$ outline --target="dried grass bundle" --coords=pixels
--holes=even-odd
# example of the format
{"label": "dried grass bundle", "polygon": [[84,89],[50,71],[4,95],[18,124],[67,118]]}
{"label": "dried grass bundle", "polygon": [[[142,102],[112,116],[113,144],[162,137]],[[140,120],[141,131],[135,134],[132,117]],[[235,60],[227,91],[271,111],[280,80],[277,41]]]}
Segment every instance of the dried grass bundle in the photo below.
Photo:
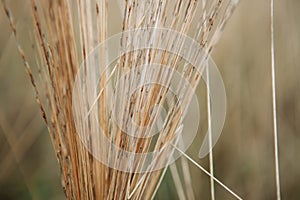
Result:
{"label": "dried grass bundle", "polygon": [[[113,154],[105,142],[96,137],[100,126],[105,135],[115,145],[122,150],[137,153],[147,153],[151,151],[159,151],[172,139],[177,139],[182,127],[182,117],[189,104],[192,95],[201,77],[201,71],[196,70],[195,66],[180,57],[180,52],[187,38],[181,36],[190,35],[199,43],[200,51],[188,49],[190,59],[197,61],[201,69],[217,41],[227,21],[238,1],[226,0],[199,1],[195,0],[162,0],[148,1],[127,0],[119,5],[123,14],[121,30],[124,32],[119,42],[122,54],[113,62],[109,68],[101,69],[104,75],[99,79],[99,74],[89,69],[89,65],[107,66],[105,59],[111,54],[104,47],[97,55],[99,59],[89,59],[90,54],[100,44],[108,40],[108,29],[109,17],[107,0],[82,0],[72,1],[30,0],[31,12],[39,55],[39,73],[33,73],[23,49],[18,44],[18,49],[22,56],[44,119],[49,130],[61,171],[63,188],[68,199],[149,199],[153,198],[165,172],[163,167],[153,170],[159,162],[168,163],[170,156],[174,153],[174,149],[171,145],[149,163],[144,159],[132,160],[117,153]],[[168,97],[168,89],[158,84],[144,85],[129,96],[129,92],[146,80],[154,80],[165,85],[170,85],[175,76],[175,70],[179,71],[181,75],[188,83],[178,82],[175,89],[179,95],[176,100]],[[92,153],[78,134],[80,129],[89,140],[92,149],[99,151],[107,158],[112,160],[114,167],[109,167],[98,160]],[[74,105],[74,87],[76,76],[82,64],[81,78],[79,84],[84,92],[82,99]],[[154,109],[154,105],[158,108],[167,107],[166,119],[158,136],[152,135],[161,113],[159,109]],[[15,36],[18,33],[7,4],[3,0],[3,6]],[[175,48],[173,53],[158,48],[160,44],[164,44],[167,49]],[[108,96],[118,94],[119,98],[112,102],[108,102]],[[147,128],[140,129],[130,126],[132,118],[138,126]],[[154,48],[137,49],[146,42]],[[177,31],[180,35],[174,35],[172,31],[159,31],[163,28]],[[119,78],[126,77],[121,86],[117,87]],[[90,91],[89,84],[97,84],[96,90]],[[122,126],[114,124],[113,113]],[[83,112],[87,112],[90,116],[78,118]],[[35,84],[40,77],[45,85]],[[126,170],[119,170],[118,166],[126,166]],[[138,174],[136,169],[148,169]],[[170,70],[165,70],[164,66],[168,66]],[[87,110],[85,106],[93,106]],[[122,127],[129,131],[129,135]]]}

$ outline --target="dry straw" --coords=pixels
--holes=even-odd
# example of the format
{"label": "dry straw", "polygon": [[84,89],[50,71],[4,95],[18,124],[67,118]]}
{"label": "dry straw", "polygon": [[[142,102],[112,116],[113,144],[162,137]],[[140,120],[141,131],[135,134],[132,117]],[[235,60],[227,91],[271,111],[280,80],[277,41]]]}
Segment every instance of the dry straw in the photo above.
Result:
{"label": "dry straw", "polygon": [[[142,173],[122,172],[104,165],[91,154],[83,144],[78,136],[73,118],[72,101],[72,91],[76,75],[82,62],[98,44],[104,42],[108,37],[108,24],[113,14],[108,13],[108,0],[78,0],[72,1],[30,0],[31,13],[37,47],[39,55],[39,69],[37,73],[33,73],[26,54],[17,41],[18,49],[24,61],[26,69],[34,89],[41,112],[49,131],[61,172],[62,184],[67,199],[150,199],[154,197],[166,170],[164,169]],[[184,35],[191,35],[202,47],[203,57],[200,65],[204,64],[221,34],[225,25],[238,1],[224,0],[201,1],[193,0],[148,0],[144,1],[134,0],[126,0],[121,7],[123,14],[121,31],[147,27],[166,28],[175,30]],[[158,137],[136,138],[129,136],[118,127],[113,125],[110,108],[107,108],[106,96],[109,91],[104,91],[100,97],[97,105],[99,114],[87,119],[101,125],[107,137],[111,139],[113,143],[126,150],[138,153],[146,153],[152,150],[158,150],[175,136],[180,129],[182,111],[187,108],[192,90],[186,90],[184,83],[179,83],[177,88],[183,99],[182,104],[168,104],[171,108],[167,114],[168,119]],[[100,82],[100,87],[104,88],[109,81],[112,85],[116,84],[116,79],[130,70],[141,66],[155,64],[166,65],[180,72],[194,89],[197,85],[201,76],[192,66],[177,55],[165,51],[154,49],[143,49],[123,55],[113,64],[112,70],[107,72]],[[151,113],[153,105],[163,105],[167,95],[167,89],[157,85],[141,88],[130,101],[126,100],[125,95],[135,83],[141,80],[141,73],[147,72],[147,68],[141,68],[136,70],[131,70],[130,79],[123,86],[122,91],[115,91],[124,94],[120,106],[128,108],[126,113],[123,108],[119,115],[125,126],[129,118],[137,119],[137,124],[150,127],[134,134],[138,136],[147,136],[158,118],[156,113]],[[191,181],[189,171],[185,171],[183,183],[177,175],[176,168],[172,168],[172,172],[179,195],[183,200],[186,195],[190,200],[195,198],[191,189]],[[153,37],[153,32],[147,32],[143,35],[132,34],[127,37],[123,37],[120,42],[123,48],[138,46],[142,37]],[[184,41],[171,35],[165,36],[159,34],[154,37],[154,42],[159,43],[167,39],[168,45],[181,46]],[[152,74],[148,71],[149,76],[153,76],[161,82],[170,83],[174,74],[173,72]],[[3,8],[9,20],[13,33],[17,37],[18,33],[7,3],[3,0]],[[93,141],[93,145],[100,149],[103,141]],[[140,160],[137,166],[128,164],[129,168],[142,166],[144,161]],[[183,159],[182,167],[188,169],[187,160]],[[44,81],[42,85],[35,83],[40,78]],[[108,52],[101,52],[104,59]],[[197,59],[197,52],[190,52]],[[119,165],[117,158],[111,158]],[[90,130],[97,130],[91,126]],[[151,114],[156,117],[150,118]]]}

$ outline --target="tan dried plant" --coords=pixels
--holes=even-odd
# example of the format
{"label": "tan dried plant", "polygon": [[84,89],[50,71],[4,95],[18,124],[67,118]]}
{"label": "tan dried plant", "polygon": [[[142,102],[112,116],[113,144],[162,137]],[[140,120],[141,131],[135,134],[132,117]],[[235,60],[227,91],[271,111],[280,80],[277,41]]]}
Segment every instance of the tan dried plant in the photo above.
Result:
{"label": "tan dried plant", "polygon": [[[60,169],[63,188],[67,199],[153,199],[165,173],[167,167],[154,170],[150,169],[159,162],[166,162],[175,150],[171,147],[152,162],[151,166],[146,166],[150,170],[139,173],[132,169],[145,167],[146,160],[142,159],[133,162],[129,157],[124,165],[124,160],[117,157],[111,158],[116,166],[123,165],[127,167],[129,171],[124,171],[105,165],[91,153],[79,136],[77,126],[81,126],[87,136],[93,136],[100,126],[106,136],[115,145],[124,150],[136,153],[147,153],[154,150],[158,151],[174,137],[178,137],[177,133],[181,128],[181,119],[184,112],[188,107],[191,95],[199,82],[201,75],[191,63],[187,62],[178,55],[159,49],[151,48],[138,50],[122,54],[112,65],[102,76],[98,87],[102,89],[93,111],[85,121],[81,120],[74,122],[74,111],[78,117],[84,109],[80,107],[74,107],[73,96],[73,90],[77,73],[83,64],[83,70],[88,67],[86,61],[95,48],[109,38],[108,31],[114,13],[110,13],[108,4],[114,4],[119,7],[122,15],[120,31],[126,31],[140,29],[145,32],[142,36],[141,31],[124,33],[119,42],[123,50],[134,49],[144,41],[148,41],[152,44],[160,44],[165,42],[168,47],[180,47],[175,51],[179,51],[186,39],[174,36],[169,31],[167,36],[162,32],[151,31],[150,28],[162,28],[176,31],[181,34],[191,36],[201,46],[201,52],[194,52],[190,49],[190,58],[195,60],[201,58],[198,64],[202,67],[222,32],[225,25],[238,1],[226,0],[125,0],[118,3],[105,0],[30,0],[30,5],[35,38],[38,53],[37,72],[33,70],[32,65],[27,61],[30,55],[24,52],[17,39],[18,49],[24,61],[27,72],[34,89],[41,112],[49,131]],[[151,87],[143,86],[130,97],[126,94],[142,80],[149,78],[169,85],[174,77],[174,71],[163,71],[163,67],[156,72],[147,67],[155,64],[166,66],[180,72],[192,87],[188,90],[183,82],[178,82],[176,90],[180,93],[181,103],[167,102],[168,110],[166,120],[158,136],[149,136],[159,117],[159,111],[152,106],[165,107],[168,92],[166,88],[154,83]],[[123,126],[127,127],[130,119],[134,119],[137,124],[148,128],[131,130],[135,137],[128,135],[119,126],[115,125],[111,115],[114,110],[108,106],[107,97],[112,93],[120,94],[118,114],[117,115]],[[112,155],[105,142],[91,137],[91,145],[98,150],[104,152],[106,157]],[[18,33],[8,2],[2,1],[3,7],[11,26],[13,34],[17,37]],[[114,89],[118,79],[130,71],[128,78],[118,91],[106,89],[109,83]],[[104,62],[100,66],[105,66],[105,58],[110,54],[104,49],[101,53],[99,62]],[[186,192],[189,199],[194,199],[191,189],[187,188]],[[86,106],[83,101],[75,106]],[[84,85],[84,90],[88,91],[89,84]],[[174,179],[178,180],[175,169]],[[188,176],[185,182],[191,182]],[[185,175],[190,176],[188,171]]]}

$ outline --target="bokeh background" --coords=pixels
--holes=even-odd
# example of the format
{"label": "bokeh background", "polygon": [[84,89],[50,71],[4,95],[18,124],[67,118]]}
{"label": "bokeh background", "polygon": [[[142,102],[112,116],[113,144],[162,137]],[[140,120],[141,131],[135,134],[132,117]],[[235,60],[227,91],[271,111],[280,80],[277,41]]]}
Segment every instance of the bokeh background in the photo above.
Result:
{"label": "bokeh background", "polygon": [[[227,97],[227,116],[222,136],[213,150],[214,158],[214,175],[244,199],[276,199],[275,184],[273,129],[272,120],[272,105],[270,55],[270,1],[252,0],[242,0],[228,24],[222,37],[215,49],[212,56],[220,70],[226,87]],[[0,165],[0,199],[65,199],[60,184],[59,171],[46,127],[41,118],[39,110],[34,98],[34,93],[16,48],[16,44],[7,20],[1,7],[0,16]],[[280,173],[282,195],[283,199],[300,199],[300,194],[300,87],[300,0],[279,1],[275,0],[275,52],[277,97]],[[20,40],[25,42],[30,39],[28,24],[31,18],[25,1],[10,1],[16,16],[17,28],[21,31]],[[190,165],[192,174],[193,188],[197,199],[210,199],[210,178],[194,166]],[[176,190],[169,171],[167,173],[155,199],[177,199]],[[205,85],[201,82],[198,91],[198,97],[203,99],[200,128],[199,129],[200,140],[207,129],[205,111]],[[208,158],[201,159],[197,158],[197,151],[199,147],[198,139],[187,153],[208,170]],[[234,199],[234,197],[215,183],[216,199]],[[114,28],[112,22],[112,34]]]}

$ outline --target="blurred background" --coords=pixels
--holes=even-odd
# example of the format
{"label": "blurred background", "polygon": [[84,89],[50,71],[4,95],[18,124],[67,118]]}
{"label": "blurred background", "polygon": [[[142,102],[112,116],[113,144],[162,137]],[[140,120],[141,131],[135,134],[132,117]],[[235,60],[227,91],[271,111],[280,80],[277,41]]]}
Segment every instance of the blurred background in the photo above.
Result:
{"label": "blurred background", "polygon": [[[214,174],[221,181],[244,199],[276,199],[275,180],[273,131],[272,116],[272,105],[270,55],[270,20],[269,1],[253,0],[242,0],[228,24],[220,41],[214,50],[212,56],[220,70],[225,84],[227,96],[227,116],[222,136],[213,149],[214,161]],[[59,176],[59,171],[48,133],[34,98],[34,93],[16,48],[16,44],[7,20],[1,7],[0,16],[0,166],[0,199],[64,199]],[[300,78],[300,17],[299,13],[300,5],[300,0],[291,0],[283,1],[275,0],[275,51],[276,73],[280,170],[282,199],[300,199],[300,193]],[[197,199],[210,199],[210,180],[208,176],[190,163],[192,175],[193,188]],[[30,35],[27,25],[30,21],[30,15],[23,1],[12,1],[13,10],[16,15],[17,28],[21,31],[20,41],[26,41]],[[169,171],[166,175],[155,199],[177,199],[176,190]],[[207,129],[205,111],[205,84],[201,82],[198,91],[198,97],[203,99],[199,137],[201,138]],[[200,159],[196,157],[199,146],[196,140],[187,153],[208,170],[208,158]],[[235,199],[232,195],[215,183],[216,199]]]}

